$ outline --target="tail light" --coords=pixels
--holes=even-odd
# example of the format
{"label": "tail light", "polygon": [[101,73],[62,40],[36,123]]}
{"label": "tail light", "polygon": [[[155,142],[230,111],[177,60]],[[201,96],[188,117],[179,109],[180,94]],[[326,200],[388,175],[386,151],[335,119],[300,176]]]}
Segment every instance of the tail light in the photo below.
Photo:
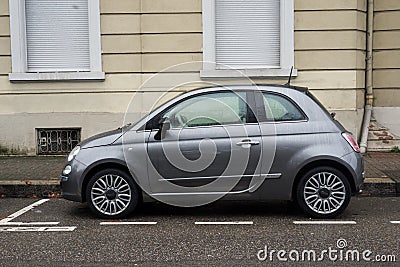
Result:
{"label": "tail light", "polygon": [[342,135],[347,142],[348,142],[355,152],[360,152],[359,146],[358,145],[352,134],[348,133],[349,132],[346,132],[342,133]]}

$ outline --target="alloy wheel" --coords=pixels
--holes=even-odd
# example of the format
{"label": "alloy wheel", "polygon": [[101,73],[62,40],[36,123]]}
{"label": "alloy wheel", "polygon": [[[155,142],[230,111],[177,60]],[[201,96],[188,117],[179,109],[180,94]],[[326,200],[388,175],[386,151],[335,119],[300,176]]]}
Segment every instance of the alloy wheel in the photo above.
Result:
{"label": "alloy wheel", "polygon": [[341,178],[334,174],[329,172],[318,172],[310,177],[306,182],[304,187],[303,194],[304,199],[306,204],[310,209],[319,214],[330,214],[336,212],[342,206],[346,199],[346,188]]}
{"label": "alloy wheel", "polygon": [[105,215],[114,216],[112,215],[117,215],[126,210],[130,203],[131,202],[132,194],[131,188],[128,182],[122,177],[118,175],[111,174],[107,174],[100,177],[96,180],[91,189],[90,195],[93,206],[100,212]]}

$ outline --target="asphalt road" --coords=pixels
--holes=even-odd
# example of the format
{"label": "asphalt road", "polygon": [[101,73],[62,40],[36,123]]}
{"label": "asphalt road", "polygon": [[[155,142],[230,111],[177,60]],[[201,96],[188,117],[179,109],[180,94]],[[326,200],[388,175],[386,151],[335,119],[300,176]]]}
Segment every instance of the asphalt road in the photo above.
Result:
{"label": "asphalt road", "polygon": [[[376,262],[381,259],[392,261],[396,258],[397,262],[378,262],[380,266],[400,266],[400,224],[392,222],[400,221],[400,198],[353,198],[347,210],[340,218],[318,222],[305,217],[291,202],[248,203],[232,202],[216,203],[197,208],[176,208],[157,203],[145,204],[139,212],[127,219],[111,222],[95,218],[84,204],[75,203],[60,199],[51,199],[25,212],[21,210],[16,218],[6,218],[12,214],[40,200],[38,199],[7,199],[0,199],[0,266],[165,266],[169,265],[176,266],[224,266],[235,265],[242,266],[255,265],[288,264],[320,266],[319,259],[331,266],[336,256],[336,264],[366,266],[368,260]],[[131,223],[144,222],[150,224],[106,225],[100,223]],[[347,254],[349,250],[357,250],[360,263],[351,253]],[[311,249],[316,253],[315,259],[308,253]],[[232,224],[204,224],[203,223],[234,223]],[[280,253],[280,260],[277,255],[279,250],[285,251]],[[21,225],[16,222],[26,223]]]}

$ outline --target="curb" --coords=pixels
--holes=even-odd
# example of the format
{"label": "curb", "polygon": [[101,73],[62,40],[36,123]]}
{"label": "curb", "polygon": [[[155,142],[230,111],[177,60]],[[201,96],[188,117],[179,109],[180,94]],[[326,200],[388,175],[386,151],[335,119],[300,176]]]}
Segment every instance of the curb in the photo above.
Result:
{"label": "curb", "polygon": [[396,182],[396,191],[398,196],[400,196],[400,177],[396,177],[398,178],[390,178]]}
{"label": "curb", "polygon": [[60,183],[59,179],[52,179],[50,180],[26,180],[18,181],[14,180],[0,181],[0,197],[25,198],[44,197],[48,198],[49,197],[55,198],[61,196],[61,192]]}
{"label": "curb", "polygon": [[362,192],[361,196],[365,196],[386,197],[391,197],[400,196],[400,181],[396,181],[395,179],[389,178],[366,178],[362,187]]}
{"label": "curb", "polygon": [[[21,198],[44,197],[61,197],[60,179],[50,179],[48,180],[6,180],[0,181],[0,197]],[[388,178],[366,178],[362,190],[363,192],[358,196],[366,197],[370,196],[377,197],[389,197],[400,196],[400,179]]]}

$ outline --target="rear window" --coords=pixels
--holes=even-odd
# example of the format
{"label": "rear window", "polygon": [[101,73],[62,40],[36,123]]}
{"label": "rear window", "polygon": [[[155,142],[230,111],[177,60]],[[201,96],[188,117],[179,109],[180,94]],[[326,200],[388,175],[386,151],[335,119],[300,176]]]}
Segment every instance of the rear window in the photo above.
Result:
{"label": "rear window", "polygon": [[267,121],[290,121],[303,120],[306,118],[301,111],[290,101],[285,97],[275,94],[263,93],[264,103]]}

